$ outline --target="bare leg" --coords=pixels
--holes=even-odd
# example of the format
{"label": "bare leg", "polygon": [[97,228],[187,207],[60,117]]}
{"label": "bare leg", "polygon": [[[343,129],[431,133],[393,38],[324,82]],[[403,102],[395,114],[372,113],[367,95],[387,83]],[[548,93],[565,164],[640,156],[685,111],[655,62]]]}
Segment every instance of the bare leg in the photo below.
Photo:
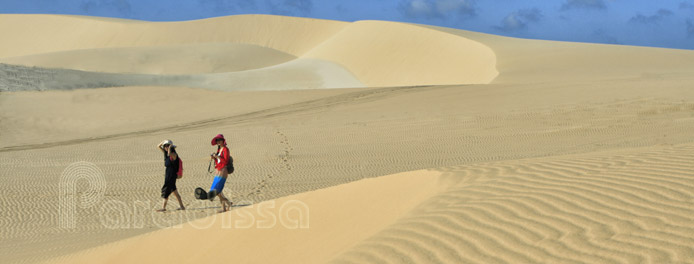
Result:
{"label": "bare leg", "polygon": [[220,200],[224,200],[224,201],[227,205],[229,208],[230,210],[233,203],[230,200],[225,197],[223,193],[220,193]]}
{"label": "bare leg", "polygon": [[222,206],[222,210],[218,211],[218,212],[222,213],[220,212],[225,212],[227,211],[226,202],[223,200],[226,198],[224,198],[222,193],[220,193],[217,195],[219,198],[220,202]]}
{"label": "bare leg", "polygon": [[182,200],[177,190],[173,191],[173,193],[176,197],[178,201],[180,206],[178,210],[185,210],[185,206],[183,205]]}
{"label": "bare leg", "polygon": [[163,205],[161,209],[157,210],[157,212],[162,212],[166,211],[166,207],[168,199],[169,198],[164,198],[164,200]]}
{"label": "bare leg", "polygon": [[222,205],[223,210],[219,211],[220,212],[225,212],[231,209],[232,204],[233,204],[230,200],[225,197],[223,193],[219,193],[217,196],[219,197],[220,202]]}

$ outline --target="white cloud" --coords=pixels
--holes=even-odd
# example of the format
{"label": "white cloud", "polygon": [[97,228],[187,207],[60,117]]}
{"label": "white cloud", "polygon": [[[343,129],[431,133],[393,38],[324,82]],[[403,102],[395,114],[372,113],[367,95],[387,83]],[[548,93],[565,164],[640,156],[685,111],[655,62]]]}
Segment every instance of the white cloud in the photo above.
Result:
{"label": "white cloud", "polygon": [[529,23],[533,23],[537,22],[541,20],[543,16],[540,10],[536,8],[531,9],[523,9],[515,11],[506,16],[502,21],[500,26],[493,27],[498,30],[506,32],[511,32],[523,30],[527,29]]}

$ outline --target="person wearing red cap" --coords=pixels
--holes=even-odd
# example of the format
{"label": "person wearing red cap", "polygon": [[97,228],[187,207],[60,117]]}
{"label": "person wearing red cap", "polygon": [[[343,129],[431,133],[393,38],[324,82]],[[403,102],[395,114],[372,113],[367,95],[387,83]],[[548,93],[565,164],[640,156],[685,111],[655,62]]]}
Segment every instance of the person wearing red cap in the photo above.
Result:
{"label": "person wearing red cap", "polygon": [[227,167],[227,163],[230,162],[230,153],[223,135],[219,134],[213,138],[210,145],[217,145],[217,152],[212,154],[211,153],[211,158],[215,163],[216,174],[210,190],[208,193],[208,199],[213,200],[215,196],[218,196],[222,205],[222,210],[219,212],[224,212],[228,210],[226,206],[231,207],[232,203],[225,197],[222,191],[224,187],[228,174]]}

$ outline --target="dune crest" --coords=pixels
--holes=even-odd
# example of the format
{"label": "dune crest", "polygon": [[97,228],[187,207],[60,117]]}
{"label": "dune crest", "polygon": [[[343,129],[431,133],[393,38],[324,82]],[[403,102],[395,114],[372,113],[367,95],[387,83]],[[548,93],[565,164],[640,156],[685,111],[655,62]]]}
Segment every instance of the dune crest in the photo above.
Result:
{"label": "dune crest", "polygon": [[[49,263],[90,263],[97,259],[103,263],[123,263],[137,261],[168,263],[172,261],[209,262],[217,260],[229,247],[244,254],[224,254],[224,261],[250,263],[404,263],[561,263],[568,262],[591,263],[687,263],[694,254],[694,238],[687,235],[693,230],[691,189],[694,185],[691,171],[685,171],[693,144],[672,147],[654,147],[622,152],[611,152],[444,167],[429,171],[417,171],[379,177],[290,196],[221,214],[53,259]],[[276,225],[264,229],[248,223],[248,218],[265,224],[269,214],[292,219],[294,225],[282,225],[280,219],[273,219]],[[291,214],[283,214],[279,208],[287,204],[299,205]],[[165,249],[179,254],[151,254]],[[303,219],[306,229],[298,228]],[[246,227],[236,228],[240,222]]]}
{"label": "dune crest", "polygon": [[[351,23],[334,21],[263,15],[241,15],[180,22],[151,22],[123,20],[103,20],[85,17],[32,15],[0,15],[0,33],[9,39],[0,44],[0,63],[16,65],[67,69],[95,72],[144,74],[188,75],[195,79],[194,83],[162,81],[129,82],[128,76],[110,77],[107,86],[181,86],[231,90],[258,90],[257,86],[231,87],[227,85],[209,84],[219,77],[204,74],[255,70],[262,70],[263,79],[272,78],[278,82],[263,86],[278,90],[336,88],[490,83],[497,76],[495,52],[481,43],[456,35],[403,23],[380,21],[359,21]],[[257,73],[229,75],[225,83],[257,83]],[[29,32],[7,26],[27,20],[35,29]],[[300,63],[287,64],[291,59],[308,59]],[[290,70],[295,77],[289,78],[283,73]],[[309,68],[307,62],[321,60]],[[81,87],[85,85],[68,85],[64,87]],[[285,67],[288,65],[301,65],[304,67]],[[155,76],[146,79],[159,79]]]}
{"label": "dune crest", "polygon": [[321,58],[339,63],[354,73],[356,77],[369,86],[441,85],[446,84],[482,84],[491,82],[498,74],[495,67],[496,57],[493,51],[485,45],[462,37],[401,23],[380,21],[359,21],[351,24],[334,36],[306,54],[305,57]]}
{"label": "dune crest", "polygon": [[[153,22],[111,19],[105,20],[99,18],[53,15],[22,15],[2,14],[0,18],[0,31],[5,39],[0,45],[0,58],[31,55],[51,52],[90,49],[125,47],[148,47],[208,43],[242,43],[256,45],[274,49],[297,56],[301,55],[342,29],[348,23],[335,21],[264,15],[240,15],[179,22]],[[14,27],[21,23],[26,27]]]}
{"label": "dune crest", "polygon": [[425,28],[448,33],[482,43],[493,50],[497,58],[496,66],[499,72],[499,77],[495,79],[493,83],[530,83],[578,81],[612,80],[616,79],[657,78],[689,76],[694,72],[694,51],[685,50],[615,45],[553,41],[514,38],[442,27],[417,25]]}
{"label": "dune crest", "polygon": [[693,144],[672,147],[654,147],[623,152],[614,152],[466,165],[441,168],[441,179],[449,188],[424,202],[407,216],[337,257],[334,263],[363,263],[370,262],[393,263],[411,262],[416,263],[690,263],[694,256],[694,245],[693,196],[694,180],[690,162]]}
{"label": "dune crest", "polygon": [[[109,244],[51,260],[50,263],[92,263],[97,259],[102,263],[123,263],[214,262],[223,258],[224,262],[241,263],[325,263],[345,249],[350,247],[391,224],[433,194],[439,189],[438,180],[440,173],[435,171],[415,171],[359,181],[306,193],[289,196],[268,202],[234,209],[230,212],[214,215],[184,224]],[[175,254],[153,254],[153,252],[180,252]],[[206,250],[191,250],[202,247]],[[366,214],[373,217],[362,217]]]}

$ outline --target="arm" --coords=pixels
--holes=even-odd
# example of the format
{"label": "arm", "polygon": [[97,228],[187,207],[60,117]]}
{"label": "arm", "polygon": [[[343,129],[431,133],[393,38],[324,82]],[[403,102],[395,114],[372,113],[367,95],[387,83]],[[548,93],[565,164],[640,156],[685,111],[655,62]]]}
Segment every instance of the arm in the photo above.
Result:
{"label": "arm", "polygon": [[211,154],[211,159],[215,162],[215,166],[219,164],[222,161],[220,155],[220,149],[218,148],[219,149],[215,152]]}
{"label": "arm", "polygon": [[163,147],[163,145],[165,141],[163,141],[157,145],[157,148],[163,153],[165,153],[165,151]]}

